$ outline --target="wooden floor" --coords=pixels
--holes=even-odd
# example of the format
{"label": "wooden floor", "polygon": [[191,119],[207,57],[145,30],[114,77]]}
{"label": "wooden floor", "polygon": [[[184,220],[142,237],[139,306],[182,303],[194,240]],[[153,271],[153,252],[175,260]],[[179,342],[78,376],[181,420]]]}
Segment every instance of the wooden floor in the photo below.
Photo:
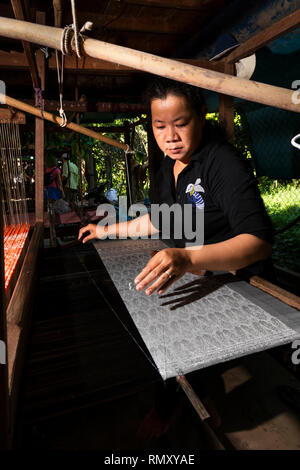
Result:
{"label": "wooden floor", "polygon": [[178,410],[178,418],[171,427],[167,437],[150,441],[139,438],[138,431],[145,415],[152,405],[155,384],[161,380],[159,375],[141,349],[147,350],[98,256],[92,244],[67,248],[45,249],[40,271],[30,339],[18,412],[14,444],[16,448],[59,449],[141,449],[171,447],[202,448],[206,443],[197,427],[198,420],[192,409]]}

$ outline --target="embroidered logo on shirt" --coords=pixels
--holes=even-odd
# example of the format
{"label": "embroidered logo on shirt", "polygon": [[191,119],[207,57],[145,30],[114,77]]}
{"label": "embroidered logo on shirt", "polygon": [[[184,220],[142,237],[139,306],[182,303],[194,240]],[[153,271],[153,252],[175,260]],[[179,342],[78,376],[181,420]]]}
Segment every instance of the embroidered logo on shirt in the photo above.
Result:
{"label": "embroidered logo on shirt", "polygon": [[203,188],[200,184],[201,180],[202,179],[198,178],[197,179],[194,184],[188,184],[187,188],[186,189],[186,193],[188,194],[188,198],[192,205],[197,208],[202,210],[203,209],[205,204],[200,192],[205,192]]}

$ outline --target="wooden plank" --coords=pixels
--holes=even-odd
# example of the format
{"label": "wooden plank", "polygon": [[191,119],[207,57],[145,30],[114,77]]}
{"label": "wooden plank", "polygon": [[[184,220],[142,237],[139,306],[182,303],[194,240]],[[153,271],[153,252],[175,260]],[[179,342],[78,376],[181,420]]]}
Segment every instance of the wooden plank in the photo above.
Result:
{"label": "wooden plank", "polygon": [[[274,107],[300,113],[300,105],[292,101],[293,90],[266,84],[205,69],[182,63],[174,60],[140,51],[90,38],[85,38],[83,45],[83,54],[128,66],[153,74],[169,78],[213,91]],[[24,39],[50,47],[59,48],[61,43],[61,29],[7,18],[0,18],[0,34],[13,39]]]}
{"label": "wooden plank", "polygon": [[300,310],[300,297],[297,296],[273,284],[258,276],[252,276],[250,279],[250,284],[266,292],[290,306]]}
{"label": "wooden plank", "polygon": [[[233,144],[234,142],[234,98],[231,96],[219,94],[219,116],[221,125],[225,130],[228,141]],[[226,68],[225,73],[229,74],[234,75],[235,71],[234,64],[226,64]]]}
{"label": "wooden plank", "polygon": [[[23,47],[27,62],[30,72],[34,88],[39,88],[39,78],[33,51],[31,43],[26,41],[22,41]],[[25,20],[25,17],[21,0],[11,0],[11,4],[14,12],[15,18],[19,20]]]}
{"label": "wooden plank", "polygon": [[228,63],[234,63],[243,58],[248,56],[252,54],[257,50],[274,40],[294,30],[300,26],[300,8],[294,12],[278,21],[262,31],[258,33],[252,37],[247,41],[236,48],[223,60]]}
{"label": "wooden plank", "polygon": [[19,111],[14,111],[13,109],[5,108],[0,108],[0,122],[8,122],[18,124],[26,124],[26,118],[25,114]]}

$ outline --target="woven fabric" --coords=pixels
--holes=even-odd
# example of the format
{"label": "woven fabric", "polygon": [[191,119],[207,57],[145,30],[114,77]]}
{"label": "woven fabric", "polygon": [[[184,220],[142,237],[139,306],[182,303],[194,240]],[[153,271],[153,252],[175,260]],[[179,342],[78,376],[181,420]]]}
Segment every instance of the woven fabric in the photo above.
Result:
{"label": "woven fabric", "polygon": [[[136,291],[134,279],[151,257],[151,251],[166,248],[160,240],[113,240],[95,242],[94,244],[104,264],[164,379],[186,373],[218,363],[287,343],[299,337],[300,325],[297,331],[284,321],[286,317],[293,321],[300,313],[273,298],[270,304],[270,295],[259,292],[257,303],[255,299],[257,290],[243,281],[236,282],[234,276],[221,274],[210,277],[200,277],[188,273],[170,287],[162,297],[155,294],[148,296],[143,292]],[[284,314],[280,314],[283,307]],[[285,311],[288,307],[288,316]]]}

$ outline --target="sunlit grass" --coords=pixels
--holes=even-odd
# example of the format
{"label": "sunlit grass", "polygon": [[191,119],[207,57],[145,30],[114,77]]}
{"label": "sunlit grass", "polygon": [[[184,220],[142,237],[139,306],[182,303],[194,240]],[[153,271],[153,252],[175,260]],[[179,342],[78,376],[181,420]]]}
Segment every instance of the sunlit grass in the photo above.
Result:
{"label": "sunlit grass", "polygon": [[[271,218],[275,231],[283,228],[289,223],[296,219],[300,214],[300,185],[295,182],[290,184],[280,185],[276,188],[268,188],[268,191],[262,189],[261,193],[267,211]],[[295,271],[300,272],[300,221],[285,231],[275,236],[275,243],[273,247],[273,259],[275,264]]]}

